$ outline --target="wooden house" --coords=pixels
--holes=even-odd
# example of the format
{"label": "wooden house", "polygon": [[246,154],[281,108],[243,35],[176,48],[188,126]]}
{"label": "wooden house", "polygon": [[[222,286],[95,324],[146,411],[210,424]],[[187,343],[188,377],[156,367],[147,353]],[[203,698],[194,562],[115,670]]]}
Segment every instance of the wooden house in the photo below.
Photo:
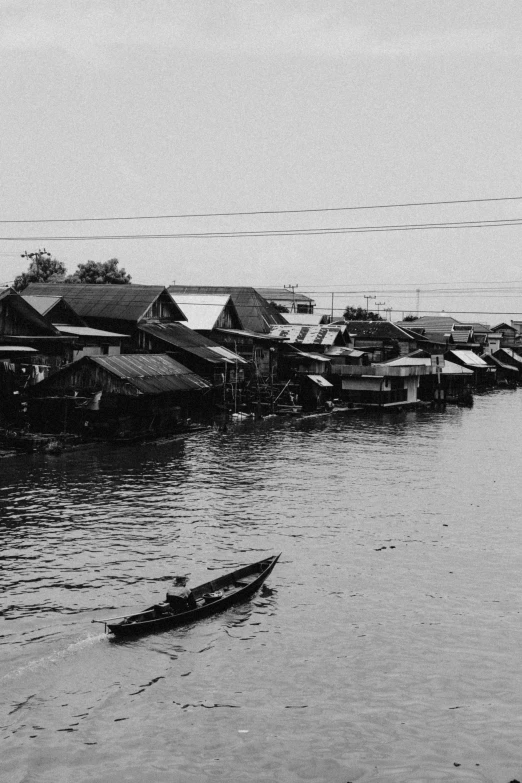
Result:
{"label": "wooden house", "polygon": [[29,403],[29,415],[36,426],[52,431],[71,431],[110,437],[123,437],[135,435],[161,435],[174,431],[185,423],[189,415],[197,409],[201,395],[208,392],[210,385],[203,379],[167,355],[124,354],[117,356],[87,356],[65,367],[32,388]]}
{"label": "wooden house", "polygon": [[517,368],[522,378],[522,355],[514,347],[504,346],[492,353],[492,356],[504,363],[513,366]]}
{"label": "wooden house", "polygon": [[204,378],[210,383],[216,386],[222,386],[224,378],[234,380],[243,380],[245,367],[249,364],[246,359],[224,346],[217,343],[209,337],[194,330],[181,323],[147,323],[140,325],[139,329],[144,335],[141,341],[142,346],[148,353],[167,353],[175,359]]}
{"label": "wooden house", "polygon": [[86,355],[116,355],[121,353],[122,340],[129,339],[126,335],[93,328],[87,325],[85,321],[79,316],[63,297],[55,296],[35,296],[23,295],[23,298],[63,335],[75,338],[74,345],[71,345],[66,358],[67,362],[75,361]]}
{"label": "wooden house", "polygon": [[473,351],[473,350],[453,349],[445,353],[445,359],[472,370],[473,374],[473,385],[478,387],[495,385],[496,379],[496,368],[490,365]]}
{"label": "wooden house", "polygon": [[133,284],[112,285],[46,283],[32,283],[24,291],[25,296],[53,296],[62,297],[87,325],[94,328],[125,335],[129,338],[122,343],[122,352],[133,353],[144,350],[140,342],[143,338],[143,333],[139,330],[140,325],[147,323],[163,323],[186,321],[185,316],[165,287]]}
{"label": "wooden house", "polygon": [[46,377],[52,369],[64,363],[75,341],[74,337],[63,335],[15,291],[11,288],[0,290],[0,419],[2,423],[19,421],[22,417],[25,393],[31,385]]}
{"label": "wooden house", "polygon": [[374,321],[349,321],[345,323],[350,337],[350,345],[368,354],[372,362],[380,362],[406,355],[418,347],[418,340],[412,333],[391,322],[382,320]]}
{"label": "wooden house", "polygon": [[519,344],[519,330],[513,324],[509,324],[505,322],[502,322],[491,328],[493,332],[501,335],[501,344],[497,348],[497,349],[503,346],[512,347]]}
{"label": "wooden house", "polygon": [[421,376],[430,371],[423,363],[408,357],[403,357],[396,360],[383,363],[375,363],[370,366],[356,365],[338,365],[332,368],[332,378],[335,374],[340,376],[340,394],[345,401],[366,407],[385,408],[396,408],[418,403],[418,390]]}

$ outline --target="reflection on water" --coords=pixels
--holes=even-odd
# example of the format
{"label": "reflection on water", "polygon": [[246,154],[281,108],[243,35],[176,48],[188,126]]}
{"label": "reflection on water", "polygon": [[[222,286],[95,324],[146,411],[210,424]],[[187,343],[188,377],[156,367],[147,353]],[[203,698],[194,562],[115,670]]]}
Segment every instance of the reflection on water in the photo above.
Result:
{"label": "reflection on water", "polygon": [[[473,409],[426,410],[379,416],[247,423],[170,442],[3,460],[0,466],[1,589],[0,651],[3,704],[0,713],[0,781],[157,781],[302,781],[509,781],[522,776],[517,715],[521,695],[519,653],[521,543],[519,466],[520,391],[479,396]],[[161,598],[173,573],[190,571],[192,584],[280,550],[284,554],[263,589],[247,602],[201,622],[130,641],[109,640],[94,621],[124,613]]]}

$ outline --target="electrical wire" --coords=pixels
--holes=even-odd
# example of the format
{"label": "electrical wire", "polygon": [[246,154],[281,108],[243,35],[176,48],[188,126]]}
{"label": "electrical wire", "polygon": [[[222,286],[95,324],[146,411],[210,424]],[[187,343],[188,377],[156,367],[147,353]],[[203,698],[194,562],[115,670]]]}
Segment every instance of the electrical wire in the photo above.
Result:
{"label": "electrical wire", "polygon": [[222,217],[298,214],[317,213],[325,213],[347,211],[368,210],[434,206],[484,203],[522,201],[522,196],[511,196],[509,197],[500,197],[431,201],[395,203],[333,207],[271,210],[267,210],[195,213],[166,214],[154,215],[128,216],[94,217],[43,219],[0,219],[0,224],[60,223],[147,220]]}
{"label": "electrical wire", "polygon": [[522,225],[522,218],[503,219],[474,221],[460,221],[436,223],[404,224],[377,226],[366,226],[330,228],[296,229],[269,230],[257,231],[201,232],[168,234],[134,234],[112,235],[53,236],[0,237],[0,241],[86,241],[109,240],[146,239],[238,238],[255,237],[329,235],[359,233],[374,233],[396,231],[430,230],[435,229],[492,228]]}

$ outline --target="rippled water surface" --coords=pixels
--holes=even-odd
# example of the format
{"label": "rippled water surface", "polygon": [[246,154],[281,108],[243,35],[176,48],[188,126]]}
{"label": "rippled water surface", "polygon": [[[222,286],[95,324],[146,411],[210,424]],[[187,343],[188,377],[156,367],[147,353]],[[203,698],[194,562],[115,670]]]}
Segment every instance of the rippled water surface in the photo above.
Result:
{"label": "rippled water surface", "polygon": [[[0,780],[9,783],[157,783],[253,782],[406,783],[453,781],[503,783],[522,778],[521,575],[522,571],[521,468],[522,392],[518,390],[477,397],[473,409],[426,410],[392,415],[265,422],[194,435],[182,441],[0,460],[1,607],[0,624]],[[172,573],[189,571],[193,584],[281,550],[282,558],[263,589],[250,601],[193,625],[123,643],[105,636],[95,620],[124,613],[162,598]]]}

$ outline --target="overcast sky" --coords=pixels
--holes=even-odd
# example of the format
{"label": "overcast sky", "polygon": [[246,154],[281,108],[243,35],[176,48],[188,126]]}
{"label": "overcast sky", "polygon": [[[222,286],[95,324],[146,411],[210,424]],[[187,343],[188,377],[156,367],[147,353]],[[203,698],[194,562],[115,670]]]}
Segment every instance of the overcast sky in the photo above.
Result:
{"label": "overcast sky", "polygon": [[[0,8],[0,53],[3,73],[0,110],[1,220],[20,221],[318,209],[459,200],[522,197],[521,168],[522,5],[519,0],[323,0],[319,2],[279,1],[74,0],[2,1]],[[71,273],[79,262],[117,257],[136,283],[282,286],[296,284],[328,308],[332,297],[314,293],[336,291],[334,307],[365,305],[364,293],[394,309],[394,318],[414,310],[464,312],[522,313],[522,272],[520,268],[521,226],[263,237],[60,240],[51,237],[255,231],[396,225],[522,218],[522,200],[483,203],[289,214],[63,223],[2,223],[0,230],[0,284],[8,281],[28,266],[20,253],[43,247],[65,262]],[[434,287],[470,289],[467,294],[429,293]]]}

